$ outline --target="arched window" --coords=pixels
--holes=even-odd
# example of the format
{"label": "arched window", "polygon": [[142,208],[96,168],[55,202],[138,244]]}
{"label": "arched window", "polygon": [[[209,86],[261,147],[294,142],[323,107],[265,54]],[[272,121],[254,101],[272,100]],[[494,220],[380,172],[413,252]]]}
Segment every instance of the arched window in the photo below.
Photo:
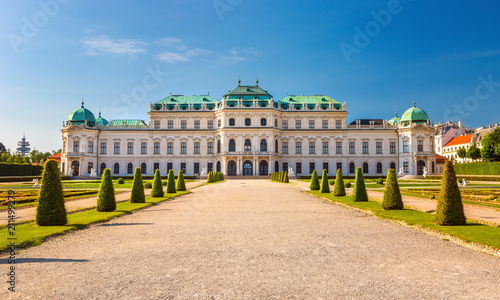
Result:
{"label": "arched window", "polygon": [[251,126],[251,119],[250,118],[246,118],[245,121],[245,126]]}
{"label": "arched window", "polygon": [[114,166],[114,174],[119,174],[120,172],[120,168],[118,163],[115,163]]}
{"label": "arched window", "polygon": [[267,152],[267,141],[264,139],[262,139],[260,143],[260,151],[263,152]]}
{"label": "arched window", "polygon": [[234,139],[230,139],[229,144],[229,152],[235,152],[235,141]]}
{"label": "arched window", "polygon": [[146,163],[142,163],[141,166],[141,172],[142,174],[146,174],[147,168]]}
{"label": "arched window", "polygon": [[382,163],[377,163],[377,174],[381,174],[382,172]]}
{"label": "arched window", "polygon": [[396,169],[396,165],[393,161],[390,165],[390,168],[395,170]]}
{"label": "arched window", "polygon": [[251,143],[250,139],[246,139],[244,145],[244,151],[251,151]]}
{"label": "arched window", "polygon": [[279,163],[277,160],[275,163],[275,172],[279,172]]}
{"label": "arched window", "polygon": [[134,164],[130,163],[127,165],[127,174],[132,174],[133,172],[133,165]]}
{"label": "arched window", "polygon": [[280,152],[279,151],[278,152],[279,148],[278,140],[275,140],[275,153],[276,153]]}
{"label": "arched window", "polygon": [[267,119],[265,118],[261,118],[260,122],[261,124],[261,126],[266,126],[267,124]]}
{"label": "arched window", "polygon": [[356,170],[355,167],[355,165],[352,161],[349,165],[349,172],[350,174],[354,174]]}
{"label": "arched window", "polygon": [[235,119],[234,118],[230,118],[229,121],[229,125],[231,126],[235,126]]}
{"label": "arched window", "polygon": [[363,166],[363,173],[368,174],[369,172],[369,167],[368,163],[364,163]]}
{"label": "arched window", "polygon": [[103,174],[103,173],[106,168],[106,164],[105,163],[101,163],[100,167],[100,171],[101,173],[99,174]]}
{"label": "arched window", "polygon": [[221,162],[219,161],[217,161],[216,166],[216,170],[217,172],[221,172]]}
{"label": "arched window", "polygon": [[220,153],[221,151],[221,142],[219,139],[217,142],[217,153]]}

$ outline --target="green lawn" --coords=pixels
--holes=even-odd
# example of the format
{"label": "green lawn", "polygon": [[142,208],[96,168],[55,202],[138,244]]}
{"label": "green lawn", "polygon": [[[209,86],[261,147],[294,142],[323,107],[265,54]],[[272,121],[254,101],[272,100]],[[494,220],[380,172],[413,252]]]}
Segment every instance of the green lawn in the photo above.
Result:
{"label": "green lawn", "polygon": [[[68,224],[64,226],[39,226],[32,222],[25,224],[16,226],[16,236],[17,240],[15,240],[17,248],[23,248],[29,246],[35,246],[41,244],[44,240],[46,238],[53,235],[60,234],[73,230],[83,228],[88,225],[94,223],[107,221],[115,217],[130,213],[135,210],[143,208],[169,199],[173,197],[186,194],[191,192],[188,191],[184,192],[178,192],[174,194],[165,194],[165,197],[160,198],[146,197],[146,203],[135,203],[125,202],[117,203],[117,209],[113,212],[98,212],[95,210],[89,210],[68,215]],[[7,239],[9,233],[7,228],[2,228],[0,231],[0,235],[2,238],[0,241],[0,251],[7,249],[9,244],[12,240]]]}
{"label": "green lawn", "polygon": [[404,221],[407,225],[415,225],[448,234],[459,238],[468,242],[472,242],[490,246],[496,249],[500,249],[500,227],[489,226],[481,224],[468,220],[467,226],[439,226],[434,223],[434,215],[432,214],[406,208],[403,210],[397,210],[387,211],[382,209],[379,201],[357,202],[353,202],[351,196],[341,197],[333,197],[333,194],[322,194],[317,191],[309,191],[308,193],[318,197],[324,197],[329,199],[334,202],[338,202],[353,207],[373,212],[376,216],[385,219]]}

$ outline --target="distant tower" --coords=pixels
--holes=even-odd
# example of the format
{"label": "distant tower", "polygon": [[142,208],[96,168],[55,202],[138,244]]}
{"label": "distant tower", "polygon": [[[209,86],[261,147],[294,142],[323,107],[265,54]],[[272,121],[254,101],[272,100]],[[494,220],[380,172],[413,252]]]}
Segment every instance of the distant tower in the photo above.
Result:
{"label": "distant tower", "polygon": [[29,148],[30,144],[30,143],[26,141],[25,135],[23,133],[23,137],[21,141],[19,141],[17,145],[20,147],[16,148],[16,150],[24,157],[27,155],[25,154],[29,154],[31,149]]}

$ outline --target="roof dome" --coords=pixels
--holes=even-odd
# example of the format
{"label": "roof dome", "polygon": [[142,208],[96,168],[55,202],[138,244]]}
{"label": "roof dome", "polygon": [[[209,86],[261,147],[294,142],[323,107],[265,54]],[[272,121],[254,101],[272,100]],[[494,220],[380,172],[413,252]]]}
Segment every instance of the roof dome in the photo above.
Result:
{"label": "roof dome", "polygon": [[84,104],[82,100],[82,106],[71,113],[70,114],[68,118],[68,121],[73,123],[74,124],[84,124],[86,120],[89,126],[94,126],[96,121],[96,120],[93,113],[89,110],[85,108],[84,109]]}
{"label": "roof dome", "polygon": [[96,123],[101,126],[105,126],[109,125],[109,121],[101,117],[101,112],[99,112],[99,115],[97,119],[96,117]]}
{"label": "roof dome", "polygon": [[401,124],[404,126],[411,125],[409,124],[414,123],[421,124],[428,123],[429,119],[428,115],[425,111],[419,108],[417,108],[415,102],[413,102],[413,106],[404,113],[401,119]]}
{"label": "roof dome", "polygon": [[398,113],[396,111],[395,115],[396,116],[392,119],[388,121],[388,124],[393,125],[399,125],[401,121],[402,120],[398,117]]}

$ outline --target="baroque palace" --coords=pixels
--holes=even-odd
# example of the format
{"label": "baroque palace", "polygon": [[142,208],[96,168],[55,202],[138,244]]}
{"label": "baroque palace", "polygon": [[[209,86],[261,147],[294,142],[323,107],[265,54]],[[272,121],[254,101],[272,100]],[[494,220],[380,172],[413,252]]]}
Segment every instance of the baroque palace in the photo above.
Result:
{"label": "baroque palace", "polygon": [[99,115],[97,119],[84,105],[72,112],[63,124],[61,170],[65,174],[76,176],[89,176],[102,173],[105,168],[110,168],[114,176],[132,175],[138,166],[144,175],[153,175],[157,168],[165,176],[171,168],[176,172],[181,169],[188,175],[198,175],[204,169],[208,171],[221,171],[227,176],[236,175],[257,176],[291,168],[298,175],[311,175],[314,169],[320,172],[325,168],[331,176],[340,168],[344,175],[354,175],[356,168],[361,167],[366,176],[385,176],[389,168],[393,168],[401,176],[431,174],[436,174],[436,156],[434,150],[434,138],[435,130],[431,125],[427,114],[413,104],[400,118],[396,117],[388,121],[381,119],[358,119],[348,125],[346,103],[341,103],[325,95],[303,96],[288,95],[277,101],[256,82],[256,86],[242,86],[238,80],[238,86],[226,94],[220,102],[209,95],[193,96],[183,96],[171,95],[149,106],[149,124],[142,120],[106,120]]}

